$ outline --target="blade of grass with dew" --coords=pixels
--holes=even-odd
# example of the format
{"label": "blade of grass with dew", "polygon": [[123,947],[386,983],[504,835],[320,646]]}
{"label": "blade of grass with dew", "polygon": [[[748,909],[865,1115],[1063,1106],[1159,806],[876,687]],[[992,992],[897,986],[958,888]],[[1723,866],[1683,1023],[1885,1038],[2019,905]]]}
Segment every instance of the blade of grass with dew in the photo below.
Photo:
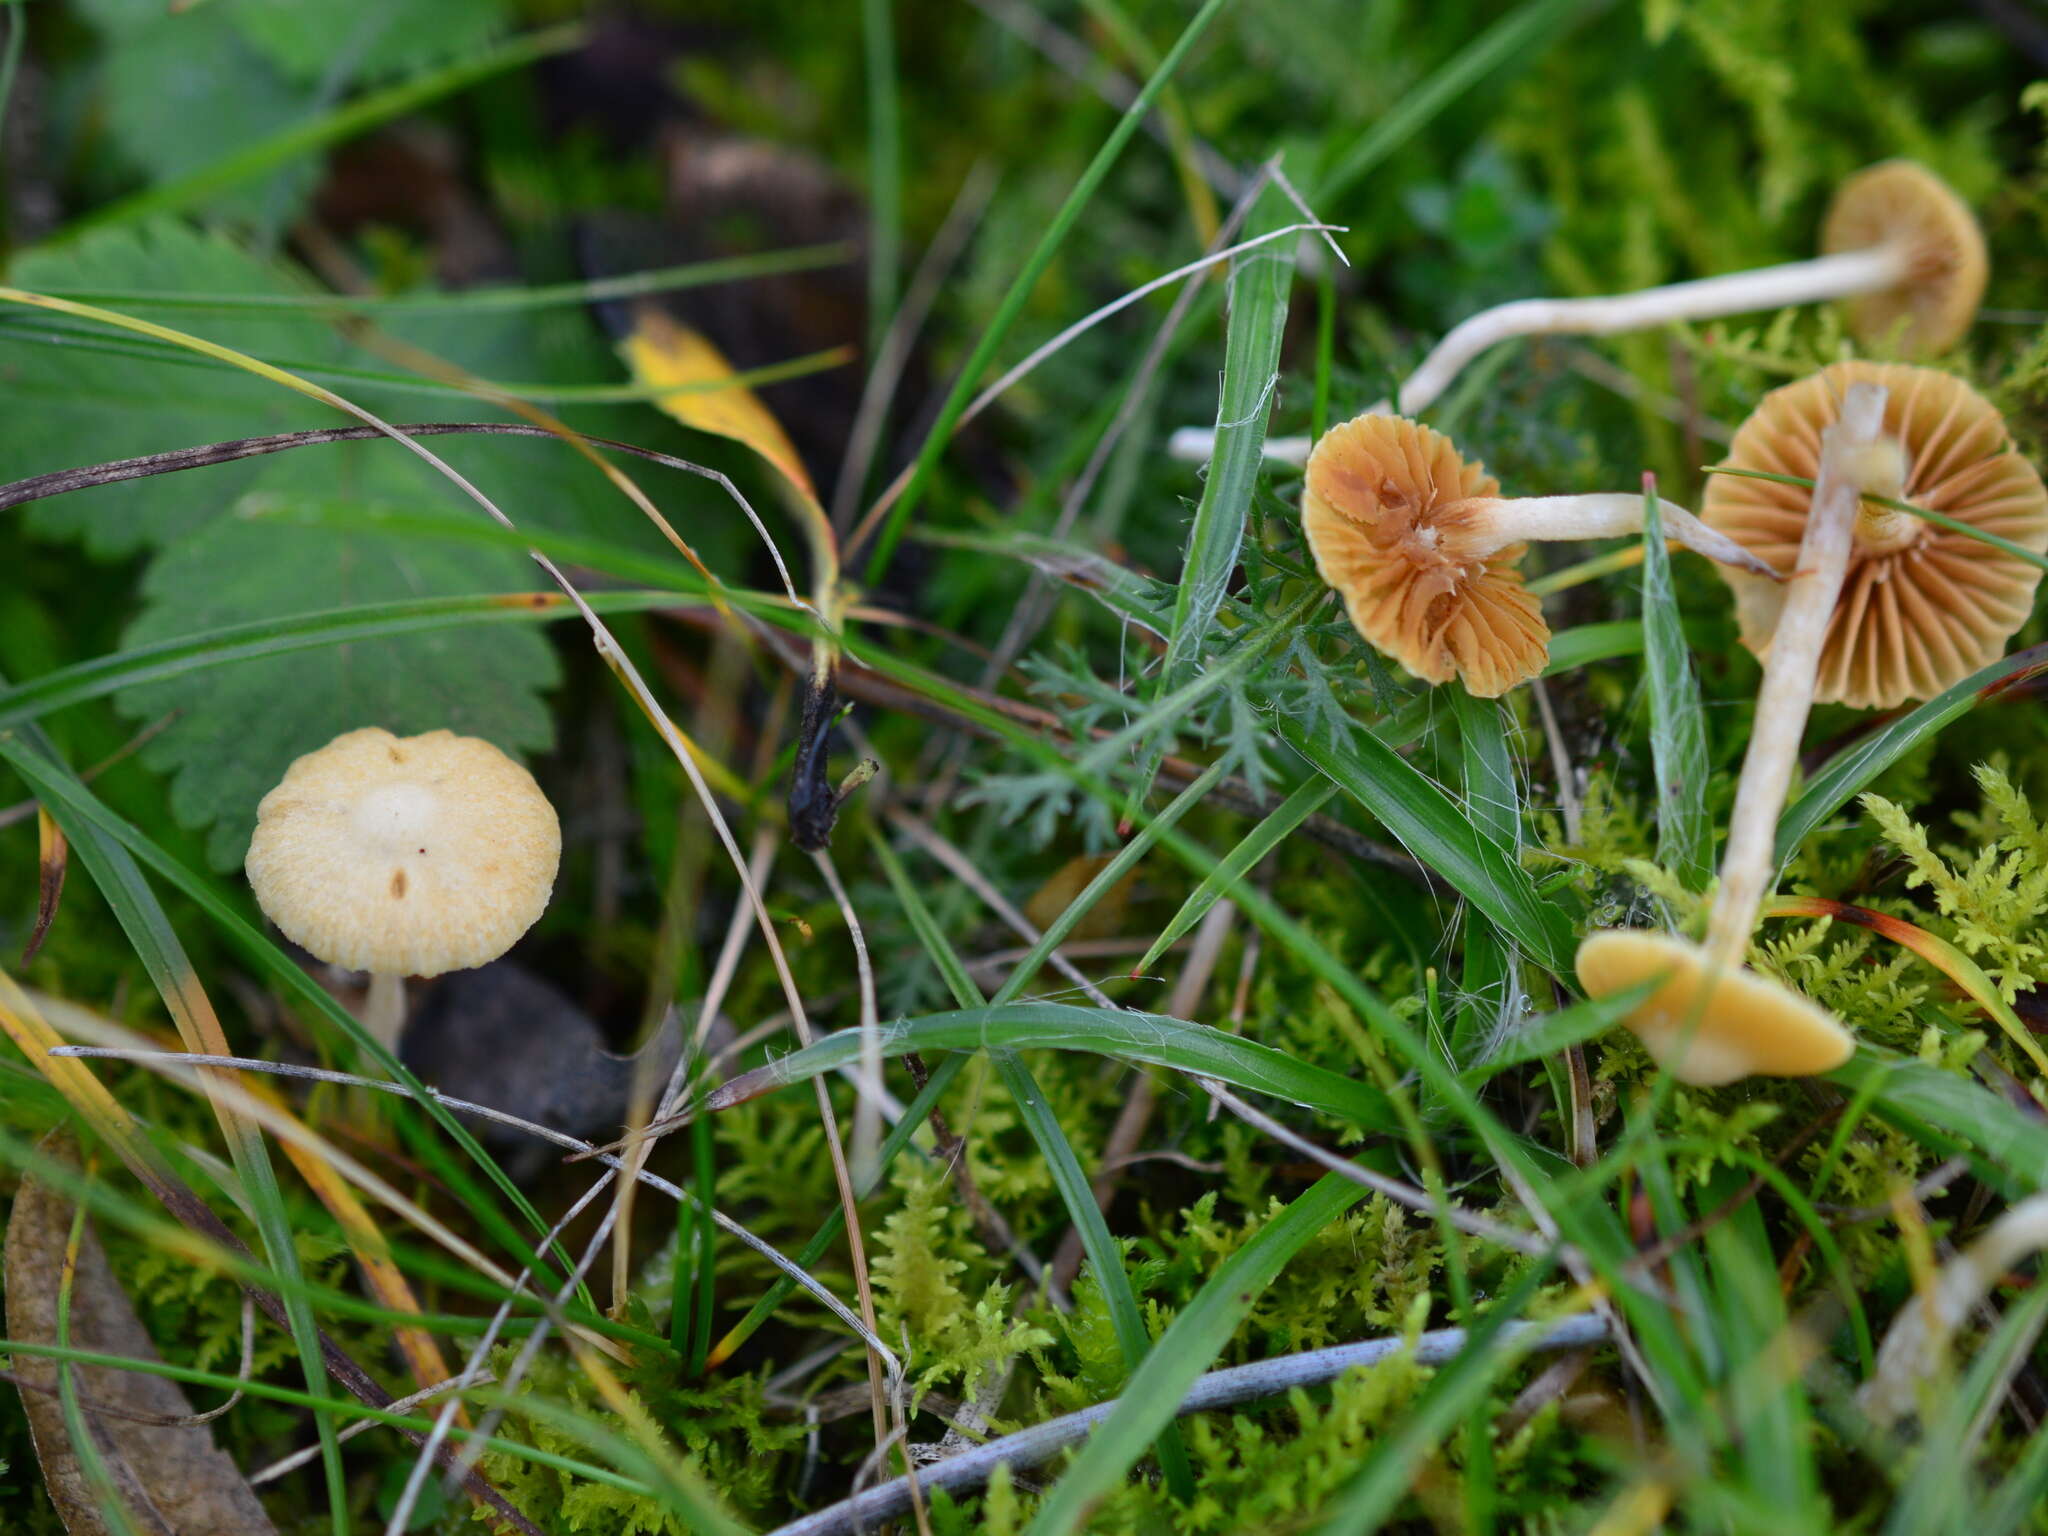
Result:
{"label": "blade of grass with dew", "polygon": [[[993,1064],[1039,1149],[1097,1276],[1128,1375],[1137,1369],[1151,1345],[1121,1252],[1079,1162],[1031,1073],[1011,1051],[991,1051]],[[915,888],[898,857],[878,830],[872,830],[871,843],[890,885],[920,942],[962,1009],[984,1008],[986,1000]],[[1196,1495],[1193,1477],[1176,1427],[1169,1423],[1156,1445],[1160,1463],[1175,1497],[1186,1503]]]}
{"label": "blade of grass with dew", "polygon": [[1713,826],[1706,794],[1710,777],[1703,706],[1692,669],[1671,576],[1669,551],[1663,536],[1661,504],[1653,488],[1646,488],[1644,502],[1642,598],[1645,663],[1644,682],[1649,698],[1653,768],[1656,788],[1657,862],[1691,891],[1704,890],[1712,875]]}
{"label": "blade of grass with dew", "polygon": [[380,295],[315,292],[300,294],[199,293],[173,290],[46,288],[54,296],[97,305],[135,308],[219,311],[268,310],[334,310],[375,313],[412,312],[498,313],[581,305],[814,270],[849,262],[855,253],[851,244],[839,242],[681,264],[602,278],[546,285],[492,287]]}
{"label": "blade of grass with dew", "polygon": [[[1285,241],[1251,250],[1233,260],[1229,271],[1225,350],[1211,460],[1188,535],[1169,626],[1166,651],[1151,692],[1155,702],[1192,681],[1235,572],[1263,462],[1267,426],[1279,388],[1279,360],[1295,263],[1292,247]],[[1276,192],[1269,192],[1247,227],[1253,235],[1281,225],[1285,206]],[[1166,746],[1163,737],[1152,742],[1131,793],[1134,801],[1146,794]]]}
{"label": "blade of grass with dew", "polygon": [[1337,785],[1319,776],[1298,787],[1227,853],[1212,874],[1202,880],[1132,969],[1134,974],[1148,970],[1177,941],[1194,928],[1219,899],[1223,898],[1229,885],[1254,867],[1336,793]]}
{"label": "blade of grass with dew", "polygon": [[[1378,1131],[1393,1129],[1394,1119],[1377,1090],[1340,1074],[1306,1064],[1274,1048],[1203,1025],[1132,1010],[1115,1011],[1050,1002],[1024,1002],[926,1015],[883,1026],[881,1048],[890,1057],[923,1050],[1032,1049],[1067,1050],[1144,1062],[1275,1097]],[[728,1080],[702,1101],[713,1112],[838,1069],[859,1058],[861,1032],[852,1029],[824,1036],[806,1048]]]}
{"label": "blade of grass with dew", "polygon": [[1567,28],[1604,7],[1607,0],[1528,0],[1486,29],[1424,80],[1402,93],[1398,104],[1353,143],[1319,179],[1310,200],[1318,204],[1333,201],[1351,190],[1357,182],[1416,136],[1450,104],[1489,75],[1509,65],[1531,63]]}
{"label": "blade of grass with dew", "polygon": [[[61,804],[77,814],[71,825],[95,827],[195,903],[256,966],[312,1012],[322,1015],[338,1035],[366,1052],[395,1080],[405,1085],[413,1100],[488,1177],[512,1207],[539,1234],[550,1227],[497,1162],[487,1154],[463,1124],[434,1098],[410,1071],[366,1032],[357,1020],[232,905],[211,882],[168,854],[152,839],[110,809],[72,773],[26,749],[16,732],[0,730],[0,755],[52,809]],[[544,1261],[522,1245],[514,1256],[546,1272]],[[558,1241],[553,1249],[565,1275],[573,1269],[573,1262]],[[578,1298],[587,1309],[596,1311],[586,1291]]]}
{"label": "blade of grass with dew", "polygon": [[1803,840],[1894,762],[1976,706],[2048,673],[2048,645],[2038,645],[2000,659],[1844,748],[1808,779],[1803,790],[1779,818],[1776,847],[1778,861],[1787,860]]}
{"label": "blade of grass with dew", "polygon": [[1052,1487],[1026,1531],[1026,1536],[1063,1536],[1084,1529],[1093,1507],[1119,1482],[1173,1417],[1176,1406],[1194,1381],[1212,1366],[1260,1295],[1297,1252],[1365,1195],[1363,1187],[1331,1172],[1265,1224],[1247,1243],[1220,1265],[1176,1317],[1128,1383],[1114,1412],[1094,1430],[1076,1460]]}
{"label": "blade of grass with dew", "polygon": [[957,422],[1037,284],[1082,213],[1190,50],[1232,0],[1206,0],[1080,176],[1015,278],[955,380],[924,439],[910,477],[884,522],[865,571],[867,585],[876,585],[919,502]]}
{"label": "blade of grass with dew", "polygon": [[1433,780],[1364,730],[1352,730],[1344,741],[1323,721],[1310,726],[1282,718],[1279,724],[1280,737],[1382,823],[1415,857],[1446,880],[1539,964],[1557,975],[1570,975],[1575,938],[1572,914],[1552,898],[1544,897],[1512,854],[1467,815]]}
{"label": "blade of grass with dew", "polygon": [[366,95],[305,122],[293,126],[197,170],[74,219],[64,229],[62,238],[71,239],[88,231],[180,211],[299,158],[351,138],[501,74],[508,73],[582,45],[587,35],[582,26],[558,26],[515,38],[475,56]]}
{"label": "blade of grass with dew", "polygon": [[[1447,688],[1458,725],[1465,811],[1472,825],[1512,854],[1518,851],[1521,841],[1520,795],[1507,735],[1505,710],[1498,699],[1477,699],[1460,683],[1454,682]],[[1511,942],[1490,919],[1468,909],[1461,956],[1460,995],[1449,1042],[1449,1060],[1460,1072],[1471,1064],[1510,1001],[1514,990],[1514,960]]]}

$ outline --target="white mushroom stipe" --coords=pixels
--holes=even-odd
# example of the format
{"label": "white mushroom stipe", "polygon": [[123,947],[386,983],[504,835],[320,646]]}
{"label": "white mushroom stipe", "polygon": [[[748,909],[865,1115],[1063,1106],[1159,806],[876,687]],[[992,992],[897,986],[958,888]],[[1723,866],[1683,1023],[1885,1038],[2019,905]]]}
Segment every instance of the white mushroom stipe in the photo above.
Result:
{"label": "white mushroom stipe", "polygon": [[1882,385],[1859,381],[1846,391],[1840,418],[1823,431],[1819,472],[1794,574],[1788,579],[1769,650],[1728,834],[1720,880],[1709,922],[1706,947],[1710,962],[1732,969],[1742,964],[1767,887],[1775,882],[1775,829],[1786,799],[1815,690],[1822,648],[1846,575],[1863,491],[1897,483],[1898,449],[1879,440],[1888,393]]}
{"label": "white mushroom stipe", "polygon": [[1858,381],[1847,389],[1839,419],[1822,432],[1818,475],[1793,576],[1786,582],[1737,793],[1719,884],[1703,946],[1672,935],[1625,930],[1592,933],[1579,949],[1575,969],[1589,995],[1600,999],[1642,984],[1653,988],[1624,1020],[1662,1067],[1687,1084],[1717,1087],[1753,1074],[1808,1075],[1839,1067],[1853,1051],[1853,1040],[1830,1014],[1786,987],[1742,968],[1764,895],[1776,880],[1775,836],[1819,674],[1822,647],[1842,589],[1865,491],[1885,492],[1903,473],[1900,447],[1881,434],[1888,391],[1880,384]]}
{"label": "white mushroom stipe", "polygon": [[2036,1194],[2013,1206],[1981,1236],[1943,1267],[1929,1292],[1908,1297],[1894,1318],[1879,1349],[1874,1372],[1858,1393],[1859,1405],[1880,1428],[1889,1428],[1915,1411],[1919,1385],[1935,1372],[1957,1328],[1988,1295],[1993,1285],[2017,1264],[2048,1248],[2048,1195]]}
{"label": "white mushroom stipe", "polygon": [[[1952,345],[1976,314],[1988,273],[1983,237],[1966,205],[1937,177],[1912,161],[1892,160],[1868,168],[1843,183],[1823,225],[1823,254],[1810,259],[1623,294],[1572,299],[1540,298],[1511,301],[1466,318],[1445,335],[1402,384],[1395,400],[1375,403],[1370,412],[1418,415],[1443,395],[1465,367],[1496,345],[1515,338],[1544,335],[1609,335],[1834,300],[1850,300],[1850,328],[1866,344],[1892,343],[1908,353],[1936,353]],[[1169,438],[1169,455],[1180,462],[1206,462],[1213,452],[1213,430],[1183,427]],[[1267,461],[1301,464],[1312,447],[1307,437],[1269,437],[1264,450]]]}
{"label": "white mushroom stipe", "polygon": [[[1590,540],[1641,535],[1644,525],[1645,503],[1642,494],[1615,492],[1565,496],[1502,498],[1486,514],[1486,532],[1473,540],[1472,553],[1483,556],[1520,542]],[[1781,573],[1728,536],[1710,528],[1682,506],[1659,497],[1658,502],[1665,533],[1668,539],[1708,558],[1766,578],[1777,579]]]}

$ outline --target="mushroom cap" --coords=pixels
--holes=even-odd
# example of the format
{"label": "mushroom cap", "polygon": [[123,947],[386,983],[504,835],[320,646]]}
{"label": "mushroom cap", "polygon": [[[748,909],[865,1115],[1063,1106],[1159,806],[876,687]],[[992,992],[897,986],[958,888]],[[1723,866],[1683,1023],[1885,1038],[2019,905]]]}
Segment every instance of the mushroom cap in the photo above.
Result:
{"label": "mushroom cap", "polygon": [[1923,165],[1897,158],[1874,165],[1850,177],[1837,191],[1824,223],[1821,244],[1826,255],[1898,243],[1908,253],[1909,275],[1895,287],[1847,299],[1849,329],[1865,345],[1894,341],[1906,355],[1930,355],[1946,350],[1969,328],[1982,299],[1989,271],[1985,243],[1975,217],[1955,192]]}
{"label": "mushroom cap", "polygon": [[1710,979],[1704,949],[1668,934],[1637,930],[1607,930],[1589,935],[1576,954],[1576,971],[1583,988],[1595,999],[1661,978],[1660,984],[1624,1021],[1658,1063],[1681,1081],[1696,1086],[1721,1086],[1751,1075],[1804,1076],[1826,1072],[1845,1063],[1853,1052],[1853,1039],[1827,1011],[1773,980],[1744,969],[1729,969]]}
{"label": "mushroom cap", "polygon": [[1343,596],[1352,625],[1373,645],[1431,684],[1459,677],[1474,696],[1495,697],[1540,671],[1548,658],[1549,631],[1536,598],[1525,590],[1517,566],[1526,546],[1518,543],[1479,557],[1469,553],[1489,504],[1499,498],[1499,485],[1478,463],[1465,461],[1445,435],[1402,417],[1367,413],[1331,429],[1317,442],[1307,462],[1302,506],[1304,529],[1320,575]]}
{"label": "mushroom cap", "polygon": [[[1824,641],[1814,698],[1864,708],[1890,708],[1908,699],[1929,698],[1997,659],[2030,612],[2041,569],[1963,534],[1915,520],[1903,545],[1889,549],[1854,545],[1842,591]],[[1836,419],[1844,392],[1855,382],[1875,382],[1888,390],[1883,429],[1904,449],[1906,472],[1900,498],[2038,551],[2048,550],[2048,491],[2031,463],[2012,446],[1999,412],[1960,378],[1924,367],[1849,360],[1771,392],[1738,431],[1725,460],[1736,467],[1817,479],[1821,431]],[[1794,568],[1812,495],[1805,487],[1719,474],[1710,478],[1701,519],[1782,571]],[[1767,652],[1784,588],[1726,567],[1715,567],[1736,593],[1742,642],[1760,657]]]}
{"label": "mushroom cap", "polygon": [[402,739],[378,727],[350,731],[292,763],[281,782],[262,799],[245,869],[261,907],[286,936],[321,959],[355,970],[422,977],[479,966],[503,954],[537,919],[548,903],[561,852],[557,813],[527,771],[491,743],[441,730]]}

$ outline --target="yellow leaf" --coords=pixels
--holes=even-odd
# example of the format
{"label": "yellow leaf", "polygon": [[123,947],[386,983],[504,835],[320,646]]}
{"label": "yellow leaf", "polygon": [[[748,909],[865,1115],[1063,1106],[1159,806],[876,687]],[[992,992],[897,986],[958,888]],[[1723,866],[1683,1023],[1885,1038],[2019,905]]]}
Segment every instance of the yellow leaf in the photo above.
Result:
{"label": "yellow leaf", "polygon": [[710,340],[653,305],[641,305],[635,312],[633,327],[619,347],[636,382],[651,388],[674,388],[679,392],[656,397],[655,406],[686,426],[734,440],[753,450],[777,470],[804,502],[817,506],[817,493],[796,448],[775,417],[747,387],[705,388],[733,377],[737,370]]}

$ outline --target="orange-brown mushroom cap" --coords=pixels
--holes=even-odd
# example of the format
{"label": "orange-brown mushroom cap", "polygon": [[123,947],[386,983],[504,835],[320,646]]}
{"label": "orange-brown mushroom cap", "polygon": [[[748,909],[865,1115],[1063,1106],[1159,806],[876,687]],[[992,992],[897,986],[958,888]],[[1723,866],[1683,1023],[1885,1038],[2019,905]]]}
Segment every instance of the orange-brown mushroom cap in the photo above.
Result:
{"label": "orange-brown mushroom cap", "polygon": [[[1814,698],[1866,708],[1889,708],[1909,699],[1929,698],[1994,661],[2030,612],[2041,569],[1967,535],[1903,516],[1902,541],[1888,548],[1858,540],[1823,648]],[[1901,499],[1983,529],[2034,551],[2048,550],[2048,491],[2031,463],[2012,446],[1999,412],[1959,377],[1922,367],[1851,360],[1769,393],[1737,433],[1725,461],[1732,466],[1809,479],[1817,477],[1822,430],[1836,419],[1845,389],[1859,381],[1887,388],[1884,429],[1905,450],[1906,472]],[[1701,519],[1781,570],[1793,568],[1812,494],[1806,487],[1719,474],[1710,478]],[[1737,596],[1743,643],[1760,656],[1768,649],[1783,588],[1724,566],[1718,568]]]}
{"label": "orange-brown mushroom cap", "polygon": [[1431,684],[1459,677],[1474,696],[1495,697],[1539,672],[1547,660],[1549,633],[1536,598],[1525,590],[1517,566],[1526,545],[1515,544],[1478,557],[1468,551],[1486,508],[1499,497],[1499,486],[1480,464],[1463,460],[1447,436],[1398,416],[1366,414],[1333,428],[1318,441],[1307,462],[1302,522],[1318,571],[1343,597],[1352,624],[1370,643]]}
{"label": "orange-brown mushroom cap", "polygon": [[1827,255],[1895,244],[1906,250],[1909,271],[1906,279],[1894,287],[1847,299],[1850,330],[1864,344],[1892,342],[1908,355],[1929,355],[1946,350],[1968,329],[1982,299],[1989,271],[1984,239],[1972,212],[1949,187],[1925,167],[1908,160],[1888,160],[1850,177],[1838,190],[1823,226],[1821,245]]}
{"label": "orange-brown mushroom cap", "polygon": [[1597,999],[1649,982],[1658,985],[1624,1020],[1656,1061],[1683,1082],[1697,1086],[1721,1086],[1751,1075],[1804,1076],[1826,1072],[1845,1063],[1853,1052],[1854,1041],[1832,1016],[1809,1000],[1756,972],[1731,968],[1712,978],[1704,950],[1672,935],[1638,930],[1612,930],[1593,933],[1582,944],[1575,959],[1578,978],[1590,997]]}

